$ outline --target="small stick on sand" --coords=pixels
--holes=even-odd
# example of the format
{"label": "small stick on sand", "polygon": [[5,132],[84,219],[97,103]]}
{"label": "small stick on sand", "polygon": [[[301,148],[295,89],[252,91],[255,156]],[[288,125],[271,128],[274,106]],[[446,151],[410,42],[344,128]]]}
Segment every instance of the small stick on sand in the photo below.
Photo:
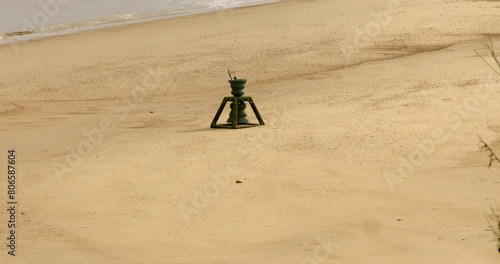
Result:
{"label": "small stick on sand", "polygon": [[485,217],[497,241],[497,249],[500,254],[500,212],[497,210],[496,210],[490,205],[491,214]]}
{"label": "small stick on sand", "polygon": [[[491,35],[489,35],[489,44],[487,44],[485,45],[488,50],[493,58],[498,67],[499,70],[500,68],[500,62],[496,55],[491,37]],[[486,59],[481,56],[477,50],[475,50],[475,53],[479,56],[481,60],[486,63],[486,65],[492,69],[497,75],[500,75],[500,73],[496,68],[486,61]]]}
{"label": "small stick on sand", "polygon": [[491,54],[491,55],[495,61],[499,68],[500,68],[500,62],[496,55],[493,44],[491,37],[491,34],[489,37],[490,44],[489,47]]}
{"label": "small stick on sand", "polygon": [[491,147],[478,135],[478,137],[482,143],[483,145],[482,144],[481,148],[487,150],[489,153],[490,161],[488,167],[488,168],[492,168],[491,167],[494,161],[498,161],[496,162],[500,163],[500,159],[499,158],[495,153]]}

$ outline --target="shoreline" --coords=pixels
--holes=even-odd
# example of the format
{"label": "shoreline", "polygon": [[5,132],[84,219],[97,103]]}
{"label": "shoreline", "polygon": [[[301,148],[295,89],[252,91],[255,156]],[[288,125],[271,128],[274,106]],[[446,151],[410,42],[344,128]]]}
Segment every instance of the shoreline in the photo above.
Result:
{"label": "shoreline", "polygon": [[75,34],[82,32],[98,30],[109,28],[124,27],[136,24],[152,23],[164,20],[214,13],[220,12],[224,12],[228,10],[252,7],[279,3],[281,0],[267,0],[263,2],[255,4],[241,5],[223,8],[210,8],[207,10],[196,10],[184,12],[166,14],[152,13],[142,14],[135,18],[130,19],[120,19],[125,15],[117,15],[106,17],[96,21],[88,21],[70,24],[64,24],[49,26],[48,28],[40,27],[25,29],[17,31],[7,32],[0,34],[0,46],[5,45],[15,45],[20,42],[31,41],[54,37]]}

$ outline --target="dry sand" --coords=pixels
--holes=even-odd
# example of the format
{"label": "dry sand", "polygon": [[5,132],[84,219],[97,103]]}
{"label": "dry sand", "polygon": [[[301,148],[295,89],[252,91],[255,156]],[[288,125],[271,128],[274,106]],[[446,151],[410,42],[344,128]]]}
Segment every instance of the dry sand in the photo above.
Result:
{"label": "dry sand", "polygon": [[[386,0],[364,1],[301,0],[94,31],[0,47],[0,76],[1,164],[5,166],[7,148],[16,147],[18,155],[18,256],[10,257],[2,244],[0,263],[300,263],[500,263],[500,258],[484,217],[490,204],[500,201],[500,164],[487,168],[488,154],[479,150],[478,133],[500,153],[500,84],[496,75],[473,51],[487,56],[485,35],[492,34],[494,43],[500,51],[499,1],[402,1],[391,7]],[[223,96],[229,95],[226,68],[236,69],[238,77],[250,79],[245,92],[254,97],[267,126],[236,130],[212,130],[208,128]],[[6,241],[7,210],[0,210],[1,241]],[[7,204],[5,167],[2,172],[0,204]]]}

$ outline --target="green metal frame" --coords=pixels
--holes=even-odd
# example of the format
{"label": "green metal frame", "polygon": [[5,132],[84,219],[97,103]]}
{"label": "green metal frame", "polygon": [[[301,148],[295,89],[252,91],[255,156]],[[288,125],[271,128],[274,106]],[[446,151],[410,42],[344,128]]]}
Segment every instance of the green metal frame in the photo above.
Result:
{"label": "green metal frame", "polygon": [[[242,127],[252,126],[259,125],[265,125],[265,124],[251,96],[243,96],[241,97],[224,97],[224,98],[211,124],[211,128],[230,128],[234,129]],[[253,110],[260,124],[245,123],[247,124],[238,124],[238,103],[248,101]],[[232,111],[233,115],[231,124],[216,124],[225,107],[228,101],[234,103]]]}

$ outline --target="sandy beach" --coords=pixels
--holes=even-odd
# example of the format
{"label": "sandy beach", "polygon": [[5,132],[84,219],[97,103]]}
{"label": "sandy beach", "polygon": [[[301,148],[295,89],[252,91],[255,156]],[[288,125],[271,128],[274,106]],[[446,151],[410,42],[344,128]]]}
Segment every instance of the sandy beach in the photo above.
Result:
{"label": "sandy beach", "polygon": [[[492,206],[500,206],[500,164],[494,163],[488,169],[489,153],[481,150],[480,136],[500,154],[500,77],[485,63],[495,63],[487,53],[488,35],[500,54],[500,1],[366,1],[292,0],[277,3],[84,32],[9,45],[0,46],[0,124],[0,179],[1,263],[45,264],[90,263],[305,264],[350,263],[500,263],[500,255],[485,216]],[[224,96],[230,96],[227,69],[235,70],[238,77],[248,79],[246,94],[253,97],[267,125],[238,130],[210,129],[210,124]],[[16,257],[9,255],[7,225],[9,220],[6,165],[10,148],[16,150]],[[225,110],[220,121],[225,122],[230,111]]]}

